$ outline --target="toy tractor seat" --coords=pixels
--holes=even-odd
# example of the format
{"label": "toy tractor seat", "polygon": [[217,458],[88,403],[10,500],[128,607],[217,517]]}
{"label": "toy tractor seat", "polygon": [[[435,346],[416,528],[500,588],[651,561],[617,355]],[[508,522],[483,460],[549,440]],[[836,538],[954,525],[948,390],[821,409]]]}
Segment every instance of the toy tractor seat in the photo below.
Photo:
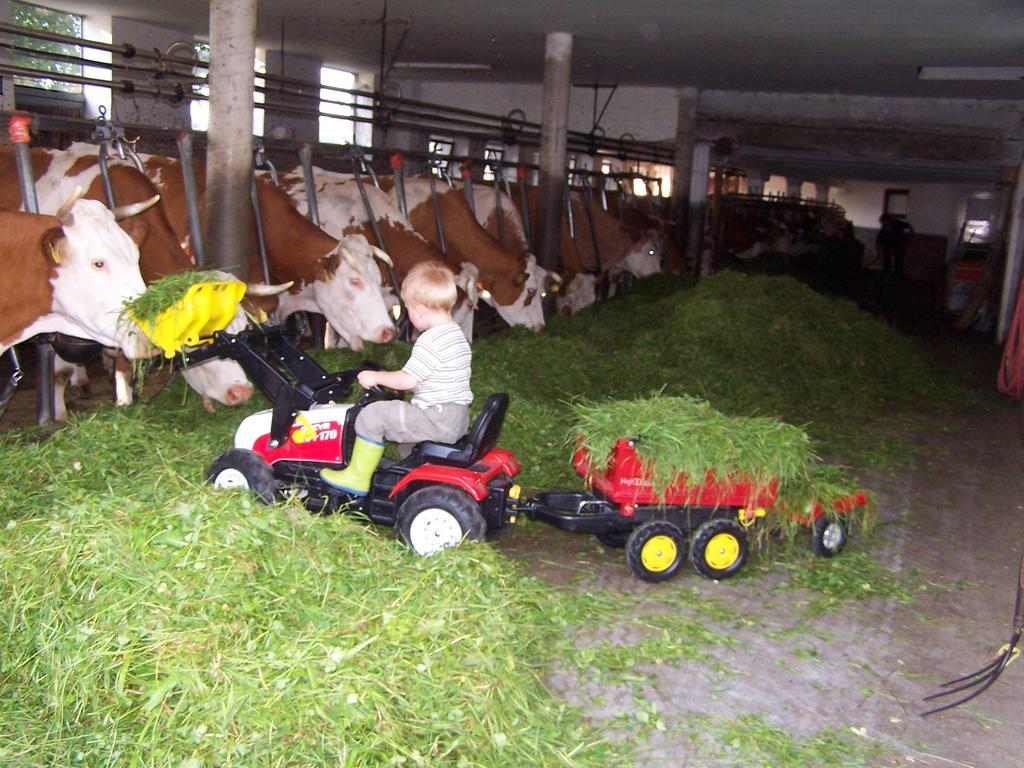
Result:
{"label": "toy tractor seat", "polygon": [[488,397],[481,412],[465,436],[452,444],[430,441],[418,442],[412,449],[411,456],[414,460],[458,467],[470,467],[495,446],[502,427],[510,397],[505,393],[496,393]]}

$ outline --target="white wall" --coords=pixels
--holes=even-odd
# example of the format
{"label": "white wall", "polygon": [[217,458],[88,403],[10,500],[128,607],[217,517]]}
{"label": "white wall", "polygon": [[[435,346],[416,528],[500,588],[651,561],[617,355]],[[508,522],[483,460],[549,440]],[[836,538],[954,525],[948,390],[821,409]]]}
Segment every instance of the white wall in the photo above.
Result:
{"label": "white wall", "polygon": [[[501,115],[515,109],[523,109],[529,122],[541,122],[543,90],[541,83],[415,82],[405,81],[401,83],[404,96],[430,102]],[[642,141],[675,140],[678,111],[676,88],[622,87],[616,91],[601,119],[601,125],[609,138],[617,138],[627,132]],[[572,88],[570,102],[570,129],[587,133],[592,129],[594,105],[592,89]],[[601,112],[609,91],[603,88],[598,94],[597,112]]]}
{"label": "white wall", "polygon": [[[699,93],[698,108],[699,133],[715,139],[714,123],[756,118],[774,122],[797,121],[806,123],[859,124],[875,127],[894,126],[925,126],[933,128],[967,128],[1021,140],[1024,103],[1009,100],[989,101],[954,99],[885,98],[828,94],[753,93],[705,90]],[[514,108],[522,109],[530,121],[540,123],[542,103],[542,84],[519,83],[402,81],[403,94],[411,98],[495,114],[505,114]],[[624,86],[616,91],[600,122],[608,137],[616,138],[627,131],[640,141],[675,141],[677,112],[677,88]],[[570,104],[570,129],[587,132],[591,129],[594,108],[593,90],[573,87]],[[598,94],[598,113],[602,109],[609,90],[603,88]]]}
{"label": "white wall", "polygon": [[956,238],[958,211],[967,196],[973,192],[985,191],[978,187],[929,183],[902,183],[862,181],[847,181],[838,183],[830,192],[834,197],[834,201],[845,209],[847,216],[856,227],[877,229],[879,217],[883,210],[885,189],[909,189],[908,220],[917,232]]}

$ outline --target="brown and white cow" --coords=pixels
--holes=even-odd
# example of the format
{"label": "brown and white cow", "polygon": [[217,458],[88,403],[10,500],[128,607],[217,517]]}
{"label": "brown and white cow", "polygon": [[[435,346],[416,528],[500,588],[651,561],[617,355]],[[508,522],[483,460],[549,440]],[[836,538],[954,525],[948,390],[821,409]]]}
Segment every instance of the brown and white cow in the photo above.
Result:
{"label": "brown and white cow", "polygon": [[[357,183],[351,176],[314,167],[313,171],[320,227],[335,237],[360,235],[372,240],[376,237]],[[446,261],[441,251],[416,231],[386,193],[368,183],[363,185],[381,237],[393,264],[396,279],[400,285],[412,266],[424,261]],[[479,270],[471,263],[451,264],[462,292],[452,314],[468,338],[472,341],[473,313],[479,293],[477,285]],[[309,206],[304,177],[299,170],[279,176],[281,187],[290,197],[301,214],[307,215]],[[389,301],[398,304],[393,292],[388,295]]]}
{"label": "brown and white cow", "polygon": [[[481,299],[494,307],[502,318],[511,325],[522,325],[536,331],[544,329],[542,298],[544,287],[544,275],[532,258],[522,256],[503,246],[480,225],[460,190],[438,181],[437,194],[449,264],[458,265],[467,262],[478,267]],[[440,246],[428,178],[406,178],[405,193],[409,219],[415,230],[436,246]],[[394,188],[388,192],[394,202],[397,198]]]}
{"label": "brown and white cow", "polygon": [[0,260],[5,278],[4,291],[0,292],[0,352],[19,342],[41,333],[57,332],[94,340],[105,345],[118,348],[131,359],[147,356],[153,351],[140,330],[123,315],[123,305],[145,290],[139,267],[139,255],[136,243],[117,223],[112,212],[97,201],[79,200],[68,206],[62,206],[54,217],[15,211],[0,211]]}
{"label": "brown and white cow", "polygon": [[[570,236],[569,219],[563,206],[559,250],[563,287],[558,299],[559,313],[567,315],[574,314],[597,300],[601,295],[614,295],[616,287],[626,273],[639,277],[647,277],[660,271],[660,250],[657,239],[647,231],[634,238],[617,218],[596,204],[590,206],[589,214],[578,192],[571,195],[574,236]],[[527,192],[532,220],[536,221],[536,188],[530,187]],[[509,197],[503,196],[503,204],[514,202]],[[493,199],[493,189],[488,192]]]}
{"label": "brown and white cow", "polygon": [[[40,212],[54,212],[71,191],[77,188],[85,189],[84,198],[106,201],[99,165],[97,147],[89,144],[76,144],[66,151],[33,149],[31,155]],[[194,264],[182,248],[161,204],[157,203],[133,217],[131,225],[139,232],[140,270],[147,284],[167,275],[194,269]],[[182,369],[183,378],[203,399],[204,406],[211,411],[213,400],[229,406],[244,404],[251,396],[254,388],[236,361],[214,359]],[[150,199],[158,193],[150,180],[133,166],[111,162],[108,173],[116,204],[126,206]],[[0,177],[6,182],[0,185],[0,208],[17,208],[21,202],[13,150],[0,146]],[[79,384],[85,382],[84,373],[58,357],[56,367],[55,415],[58,419],[65,418],[64,389],[69,380]],[[116,403],[123,405],[131,403],[132,391],[128,381],[128,366],[116,366],[115,383]],[[239,309],[227,330],[236,332],[245,326],[246,318]]]}
{"label": "brown and white cow", "polygon": [[[287,195],[268,180],[259,178],[257,187],[269,272],[273,282],[293,282],[293,287],[279,298],[278,313],[282,318],[298,310],[311,310],[321,313],[348,346],[360,351],[364,342],[385,343],[395,337],[395,329],[389,314],[376,258],[388,260],[388,255],[362,237],[348,236],[337,240],[309,222],[295,207]],[[183,243],[188,238],[189,228],[187,208],[179,160],[143,154],[145,172],[163,193],[170,223]],[[205,167],[196,162],[196,177],[202,204],[205,185]],[[254,281],[261,279],[259,259],[253,258],[249,274]],[[252,253],[256,254],[254,230],[252,237]]]}

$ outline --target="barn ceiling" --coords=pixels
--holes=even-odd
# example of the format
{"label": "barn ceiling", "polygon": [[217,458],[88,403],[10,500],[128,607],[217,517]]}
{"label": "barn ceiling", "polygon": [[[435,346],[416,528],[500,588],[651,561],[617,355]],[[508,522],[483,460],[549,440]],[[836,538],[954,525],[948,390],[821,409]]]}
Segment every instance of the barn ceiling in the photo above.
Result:
{"label": "barn ceiling", "polygon": [[[919,81],[918,66],[1024,67],[1024,7],[1020,0],[592,0],[387,0],[386,60],[397,59],[392,77],[497,81],[542,81],[545,32],[564,31],[574,34],[573,81],[747,91],[1024,100],[1024,81]],[[374,73],[380,68],[384,0],[259,0],[258,47],[289,52],[322,57],[326,63]],[[176,28],[189,35],[205,36],[209,33],[208,0],[157,2],[153,0],[61,0],[57,5],[83,14],[107,13]],[[398,68],[406,63],[480,65],[486,70]]]}

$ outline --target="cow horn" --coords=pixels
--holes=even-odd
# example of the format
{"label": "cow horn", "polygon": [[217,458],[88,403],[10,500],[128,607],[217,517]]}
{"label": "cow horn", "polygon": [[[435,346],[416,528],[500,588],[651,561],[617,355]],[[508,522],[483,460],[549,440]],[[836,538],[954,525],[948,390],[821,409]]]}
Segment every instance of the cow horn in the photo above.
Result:
{"label": "cow horn", "polygon": [[342,259],[343,260],[348,263],[354,268],[358,270],[360,266],[358,261],[354,255],[343,245],[339,249],[339,253]]}
{"label": "cow horn", "polygon": [[143,201],[116,207],[112,211],[115,219],[119,221],[139,214],[147,210],[157,203],[160,199],[160,195],[158,194],[148,199]]}
{"label": "cow horn", "polygon": [[379,259],[389,266],[393,267],[394,265],[390,256],[382,249],[376,246],[370,245],[370,247],[375,257]]}
{"label": "cow horn", "polygon": [[55,215],[62,226],[73,226],[73,218],[71,214],[71,209],[75,204],[84,194],[84,190],[81,186],[77,186],[70,196],[61,206]]}
{"label": "cow horn", "polygon": [[270,296],[277,295],[289,289],[294,284],[294,280],[279,284],[255,283],[246,283],[246,294],[253,296]]}

